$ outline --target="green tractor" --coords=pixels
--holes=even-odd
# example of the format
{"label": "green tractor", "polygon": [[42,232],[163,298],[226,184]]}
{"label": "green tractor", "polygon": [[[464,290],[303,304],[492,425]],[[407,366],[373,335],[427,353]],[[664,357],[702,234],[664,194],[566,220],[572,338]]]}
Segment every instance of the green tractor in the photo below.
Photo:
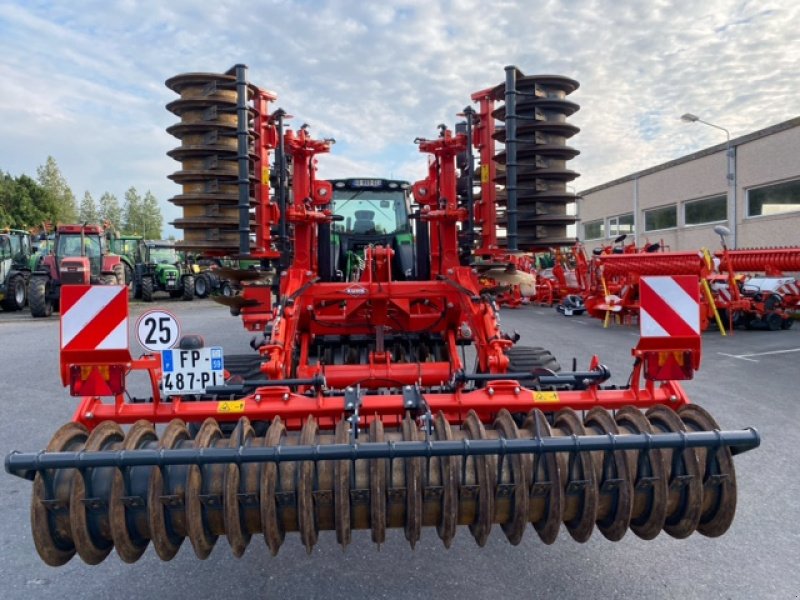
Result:
{"label": "green tractor", "polygon": [[146,302],[152,302],[155,292],[167,292],[171,298],[181,298],[187,301],[193,300],[195,282],[193,272],[180,258],[173,242],[168,240],[139,240],[133,274],[133,290],[135,298],[139,298]]}
{"label": "green tractor", "polygon": [[125,285],[130,285],[133,280],[137,253],[139,243],[143,240],[143,236],[129,235],[120,235],[116,233],[109,236],[109,243],[111,251],[115,254],[119,255],[124,268],[125,278]]}
{"label": "green tractor", "polygon": [[31,259],[33,255],[30,233],[20,230],[8,229],[0,232],[0,306],[7,311],[15,311],[23,309],[27,300],[27,288],[31,273]]}
{"label": "green tractor", "polygon": [[321,240],[320,255],[323,271],[331,280],[346,281],[357,281],[363,269],[365,247],[372,245],[380,245],[393,248],[394,252],[392,275],[394,280],[406,280],[412,278],[415,268],[414,240],[409,213],[408,186],[407,182],[379,179],[341,179],[331,181],[333,188],[333,200],[331,208],[338,220],[332,224],[330,246]]}

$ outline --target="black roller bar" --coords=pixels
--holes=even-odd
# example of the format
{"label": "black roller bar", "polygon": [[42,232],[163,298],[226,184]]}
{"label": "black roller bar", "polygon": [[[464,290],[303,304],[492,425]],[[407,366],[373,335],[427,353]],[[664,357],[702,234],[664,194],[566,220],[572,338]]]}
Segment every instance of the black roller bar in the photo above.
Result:
{"label": "black roller bar", "polygon": [[653,434],[646,433],[617,435],[613,434],[560,437],[536,437],[532,439],[513,439],[442,441],[375,442],[348,444],[224,448],[93,451],[65,452],[10,453],[5,459],[5,469],[7,473],[32,481],[37,471],[49,469],[127,468],[141,466],[152,466],[267,463],[334,460],[394,459],[424,457],[506,455],[568,452],[617,451],[662,449],[709,448],[730,447],[732,454],[738,454],[760,446],[760,435],[754,428],[744,430],[728,431],[676,432]]}

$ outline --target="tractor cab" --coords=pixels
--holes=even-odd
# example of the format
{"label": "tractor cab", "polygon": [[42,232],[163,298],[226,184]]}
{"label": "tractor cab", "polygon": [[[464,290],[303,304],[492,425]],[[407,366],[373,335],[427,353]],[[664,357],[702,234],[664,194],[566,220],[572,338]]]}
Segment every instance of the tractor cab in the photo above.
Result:
{"label": "tractor cab", "polygon": [[332,212],[339,218],[332,225],[331,243],[332,249],[332,269],[335,279],[342,281],[357,281],[363,269],[365,248],[369,246],[379,246],[390,247],[394,251],[393,278],[397,280],[411,279],[414,264],[413,235],[409,216],[410,200],[410,187],[407,182],[382,179],[351,179],[331,180],[333,188]]}
{"label": "tractor cab", "polygon": [[55,251],[56,263],[60,271],[60,281],[65,284],[99,283],[102,274],[103,264],[103,256],[108,254],[105,237],[97,226],[61,226],[57,233],[55,243]]}

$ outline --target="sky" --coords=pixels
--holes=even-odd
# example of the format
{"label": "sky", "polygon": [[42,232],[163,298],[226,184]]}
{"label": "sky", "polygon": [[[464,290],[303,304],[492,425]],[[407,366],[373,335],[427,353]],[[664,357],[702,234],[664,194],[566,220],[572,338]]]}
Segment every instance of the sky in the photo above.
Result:
{"label": "sky", "polygon": [[159,198],[166,222],[178,217],[180,211],[166,201],[181,190],[166,177],[180,166],[165,153],[180,143],[165,130],[178,119],[164,107],[177,96],[163,85],[167,78],[186,71],[223,72],[238,62],[248,65],[250,81],[279,95],[276,105],[294,116],[294,127],[308,122],[315,137],[337,139],[332,153],[319,159],[321,177],[372,176],[416,180],[426,176],[426,159],[412,142],[416,137],[435,137],[438,123],[454,124],[473,92],[503,82],[505,65],[515,65],[527,75],[556,74],[579,80],[580,88],[568,98],[582,107],[569,121],[582,129],[569,143],[582,153],[568,165],[582,175],[573,185],[578,191],[725,141],[723,131],[679,119],[686,111],[728,129],[733,138],[800,115],[800,3],[795,0],[643,0],[639,1],[569,0],[504,1],[472,0],[276,0],[246,3],[224,0],[10,2],[0,1],[0,171],[32,175],[52,154],[78,199],[88,190],[97,200],[107,190],[122,199],[126,189],[150,190]]}

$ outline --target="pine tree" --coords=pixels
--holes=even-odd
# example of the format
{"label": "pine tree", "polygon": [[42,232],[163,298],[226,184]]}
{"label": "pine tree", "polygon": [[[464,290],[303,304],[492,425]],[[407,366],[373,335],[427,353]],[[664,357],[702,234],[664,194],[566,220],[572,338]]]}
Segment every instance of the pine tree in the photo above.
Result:
{"label": "pine tree", "polygon": [[104,192],[99,201],[99,218],[103,221],[108,221],[115,230],[120,231],[122,228],[122,211],[116,196],[108,192]]}
{"label": "pine tree", "polygon": [[44,189],[46,193],[46,206],[42,207],[44,212],[53,214],[54,221],[64,223],[75,223],[79,216],[75,197],[63,176],[53,156],[48,156],[46,164],[37,168],[37,181]]}
{"label": "pine tree", "polygon": [[143,202],[135,187],[131,186],[125,193],[124,218],[124,232],[128,234],[138,234],[146,237],[150,234],[146,230],[147,224],[144,219],[143,206]]}
{"label": "pine tree", "polygon": [[145,195],[142,205],[143,219],[146,224],[147,235],[152,239],[161,239],[161,234],[163,223],[163,219],[157,198],[148,190]]}
{"label": "pine tree", "polygon": [[86,223],[93,224],[98,223],[101,221],[95,201],[89,191],[86,191],[80,206],[80,216],[79,218],[81,223]]}

